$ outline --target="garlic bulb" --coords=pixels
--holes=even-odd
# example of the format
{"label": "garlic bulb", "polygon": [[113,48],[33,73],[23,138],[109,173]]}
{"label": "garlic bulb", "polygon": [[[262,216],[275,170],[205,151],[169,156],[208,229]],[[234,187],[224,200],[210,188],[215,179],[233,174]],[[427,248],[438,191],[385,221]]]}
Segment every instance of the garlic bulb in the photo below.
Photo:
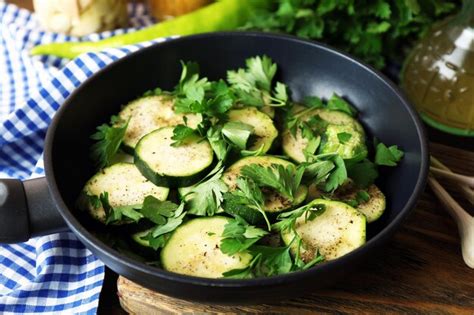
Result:
{"label": "garlic bulb", "polygon": [[127,11],[127,0],[34,0],[34,6],[37,17],[40,23],[46,30],[69,34],[75,36],[81,36],[125,26],[128,18]]}

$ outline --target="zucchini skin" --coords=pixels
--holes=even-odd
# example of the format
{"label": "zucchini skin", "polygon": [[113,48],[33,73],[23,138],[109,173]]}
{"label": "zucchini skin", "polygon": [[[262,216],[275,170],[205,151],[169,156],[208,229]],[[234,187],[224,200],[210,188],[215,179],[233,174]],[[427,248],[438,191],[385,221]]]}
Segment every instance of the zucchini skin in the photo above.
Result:
{"label": "zucchini skin", "polygon": [[154,172],[150,166],[146,162],[142,160],[135,151],[134,158],[134,163],[140,171],[142,175],[153,183],[158,186],[162,186],[171,188],[175,188],[191,186],[197,183],[211,171],[214,167],[216,163],[216,159],[213,159],[212,163],[209,166],[197,173],[189,176],[182,177],[170,176],[161,174]]}
{"label": "zucchini skin", "polygon": [[[311,221],[307,221],[302,217],[297,219],[295,230],[285,230],[281,231],[281,238],[285,244],[291,246],[291,252],[295,255],[298,251],[298,245],[293,240],[296,233],[302,238],[302,246],[300,249],[300,254],[303,261],[308,262],[312,260],[318,251],[328,260],[336,259],[350,252],[363,245],[366,240],[366,227],[367,221],[364,215],[352,207],[342,202],[323,199],[316,199],[309,204],[323,204],[326,208],[325,212]],[[324,223],[324,227],[320,228],[321,222]]]}
{"label": "zucchini skin", "polygon": [[201,217],[189,220],[181,225],[172,233],[165,246],[160,253],[161,262],[164,269],[172,272],[194,276],[209,278],[221,278],[223,273],[230,270],[244,268],[251,262],[252,256],[247,252],[241,252],[230,256],[221,252],[220,246],[225,225],[232,219],[224,216],[213,216],[211,217]]}

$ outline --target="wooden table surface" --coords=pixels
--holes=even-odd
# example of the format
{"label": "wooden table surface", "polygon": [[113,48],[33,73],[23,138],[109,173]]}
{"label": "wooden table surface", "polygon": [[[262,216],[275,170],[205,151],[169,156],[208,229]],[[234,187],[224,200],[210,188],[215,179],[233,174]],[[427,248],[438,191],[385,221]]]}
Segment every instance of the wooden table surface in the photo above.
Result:
{"label": "wooden table surface", "polygon": [[[429,189],[426,189],[413,212],[390,242],[359,271],[333,287],[312,292],[306,296],[291,300],[278,302],[271,305],[261,305],[241,307],[213,306],[211,310],[220,312],[273,313],[376,313],[457,314],[474,314],[474,271],[466,266],[462,259],[456,225],[449,216]],[[474,139],[460,138],[446,135],[435,130],[428,128],[431,145],[431,152],[455,171],[471,175],[474,175]],[[116,288],[117,274],[107,269],[99,306],[99,314],[126,314],[120,306]],[[31,0],[8,0],[23,7],[31,9]],[[453,196],[460,201],[463,206],[474,214],[472,207],[462,200],[459,194],[452,190]],[[193,309],[190,304],[181,303],[177,306],[177,311],[189,311]],[[207,306],[200,305],[197,311],[204,312],[210,310]]]}

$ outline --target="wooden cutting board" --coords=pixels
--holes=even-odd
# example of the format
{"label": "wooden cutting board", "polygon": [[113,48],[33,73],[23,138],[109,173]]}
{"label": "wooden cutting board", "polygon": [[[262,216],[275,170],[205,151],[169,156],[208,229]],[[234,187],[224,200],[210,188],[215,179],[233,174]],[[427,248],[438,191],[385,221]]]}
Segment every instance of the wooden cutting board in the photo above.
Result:
{"label": "wooden cutting board", "polygon": [[[234,306],[212,305],[184,301],[165,296],[142,287],[122,277],[117,281],[119,301],[123,309],[132,314],[214,313],[263,313],[268,314],[295,313],[370,313],[375,314],[390,313],[445,314],[474,314],[474,271],[466,266],[462,261],[456,225],[442,208],[435,196],[427,189],[420,200],[415,210],[389,244],[356,273],[331,288],[310,292],[306,296],[286,301],[277,301],[273,304],[267,304],[248,306]],[[431,153],[456,172],[474,175],[474,152],[454,148],[438,144],[431,144]],[[462,201],[462,197],[453,191],[453,187],[448,186],[457,200]],[[465,202],[461,204],[467,209],[469,205]]]}

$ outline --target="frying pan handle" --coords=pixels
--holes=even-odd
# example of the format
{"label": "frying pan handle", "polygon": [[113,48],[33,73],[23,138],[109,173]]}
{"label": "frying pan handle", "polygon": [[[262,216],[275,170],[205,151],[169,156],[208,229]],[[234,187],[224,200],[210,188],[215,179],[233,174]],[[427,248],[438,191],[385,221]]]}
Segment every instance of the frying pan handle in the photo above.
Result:
{"label": "frying pan handle", "polygon": [[16,179],[0,179],[0,243],[14,243],[27,241],[31,237],[45,235],[67,230],[67,226],[58,211],[50,195],[45,177],[40,178],[23,181]]}

